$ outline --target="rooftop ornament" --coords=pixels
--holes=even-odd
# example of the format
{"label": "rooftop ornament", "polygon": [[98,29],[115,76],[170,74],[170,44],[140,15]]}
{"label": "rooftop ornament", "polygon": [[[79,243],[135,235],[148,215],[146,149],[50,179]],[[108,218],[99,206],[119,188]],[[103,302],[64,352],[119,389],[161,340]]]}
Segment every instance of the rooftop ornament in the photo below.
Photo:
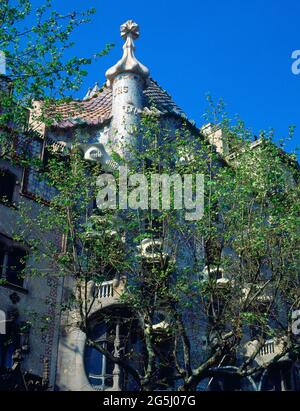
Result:
{"label": "rooftop ornament", "polygon": [[149,76],[149,69],[137,60],[134,54],[135,47],[134,42],[139,36],[139,26],[133,20],[129,20],[120,26],[120,30],[121,36],[125,41],[123,48],[124,52],[122,57],[116,64],[106,71],[107,85],[108,87],[112,88],[112,86],[114,79],[118,74],[128,72],[137,74],[146,80]]}

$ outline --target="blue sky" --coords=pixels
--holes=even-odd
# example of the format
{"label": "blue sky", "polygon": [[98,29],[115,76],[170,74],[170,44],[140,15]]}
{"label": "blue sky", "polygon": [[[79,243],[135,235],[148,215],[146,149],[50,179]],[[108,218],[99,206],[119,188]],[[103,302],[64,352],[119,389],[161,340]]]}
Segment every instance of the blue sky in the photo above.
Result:
{"label": "blue sky", "polygon": [[205,96],[208,92],[216,99],[222,98],[227,105],[227,111],[232,115],[238,114],[257,135],[260,129],[274,128],[277,138],[288,136],[288,125],[296,125],[295,139],[287,146],[290,152],[300,143],[300,75],[293,74],[291,68],[293,62],[291,55],[294,50],[300,49],[299,22],[300,12],[300,0],[294,0],[141,0],[98,0],[92,1],[72,0],[54,1],[55,8],[61,11],[70,10],[81,10],[87,7],[94,7],[98,10],[93,18],[93,22],[79,29],[75,35],[76,47],[73,52],[78,55],[89,55],[101,50],[106,43],[115,43],[115,47],[110,54],[92,65],[79,97],[83,96],[88,86],[96,81],[103,83],[105,70],[117,61],[121,55],[123,42],[119,34],[119,25],[128,19],[133,19],[140,25],[141,37],[136,42],[136,54],[139,60],[149,67],[152,77],[171,94],[176,102],[197,125],[202,125],[204,121],[202,116],[207,106]]}

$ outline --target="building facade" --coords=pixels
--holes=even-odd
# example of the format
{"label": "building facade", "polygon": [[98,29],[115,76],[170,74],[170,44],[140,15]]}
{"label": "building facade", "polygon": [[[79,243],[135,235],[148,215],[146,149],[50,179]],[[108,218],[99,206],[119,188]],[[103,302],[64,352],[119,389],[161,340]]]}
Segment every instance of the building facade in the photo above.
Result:
{"label": "building facade", "polygon": [[[24,168],[9,160],[0,160],[0,195],[3,200],[0,206],[0,262],[1,278],[6,280],[0,287],[0,306],[7,329],[1,336],[1,367],[7,369],[12,368],[14,364],[13,356],[17,349],[22,358],[22,368],[29,373],[42,378],[49,390],[78,391],[135,389],[134,382],[115,364],[98,351],[86,345],[86,334],[80,329],[76,311],[70,310],[62,314],[59,309],[64,300],[64,292],[74,287],[73,278],[59,278],[51,273],[51,263],[45,260],[35,269],[47,272],[45,278],[22,278],[17,274],[27,265],[31,265],[30,250],[13,240],[18,228],[18,202],[25,202],[32,211],[33,220],[40,205],[35,200],[40,197],[46,202],[51,199],[52,194],[47,184],[39,179],[36,171]],[[57,106],[60,119],[50,127],[37,122],[33,112],[30,117],[30,127],[36,134],[30,145],[31,156],[47,161],[47,145],[55,145],[72,148],[74,140],[83,142],[79,146],[86,161],[98,161],[108,170],[113,167],[112,152],[116,152],[125,157],[131,157],[125,145],[132,140],[142,112],[155,114],[164,128],[174,131],[187,121],[186,116],[166,92],[150,76],[149,69],[137,60],[134,54],[135,47],[134,42],[139,36],[139,26],[130,20],[121,26],[121,36],[125,40],[122,58],[106,72],[107,83],[101,88],[97,85],[87,91],[85,98]],[[122,340],[122,317],[126,317],[128,309],[119,301],[126,284],[126,277],[116,277],[99,284],[91,282],[89,291],[95,302],[89,316],[93,338],[109,351],[117,354]],[[209,140],[221,155],[228,155],[228,148],[220,130],[209,124],[201,129],[201,135]],[[269,340],[256,358],[262,363],[281,351],[280,342]],[[144,239],[139,248],[143,258],[154,260],[153,241]],[[199,389],[226,390],[226,380],[206,380]],[[266,379],[261,378],[258,382],[248,378],[243,389],[268,389]],[[293,367],[289,389],[297,389],[296,371]],[[158,320],[154,326],[159,331],[166,326],[165,320]],[[273,374],[279,389],[284,389],[284,380]],[[138,338],[128,343],[131,349],[139,350]],[[255,342],[250,342],[246,347],[250,357],[255,349]],[[230,281],[222,275],[217,281],[221,288]],[[106,313],[112,313],[113,320],[109,324],[103,320]],[[41,327],[41,317],[48,319],[47,327]],[[189,124],[191,134],[200,132],[193,125]],[[200,334],[194,350],[198,351],[202,338]],[[64,239],[59,236],[56,243],[64,245]],[[35,104],[35,111],[40,111],[39,103]],[[33,313],[37,313],[35,322],[31,320]],[[6,87],[5,76],[1,87]]]}
{"label": "building facade", "polygon": [[[62,283],[60,279],[50,275],[46,276],[42,274],[51,271],[48,261],[44,260],[38,264],[33,260],[29,247],[14,240],[20,229],[20,205],[25,206],[30,214],[30,218],[35,219],[40,206],[36,200],[39,195],[46,200],[49,195],[44,183],[39,181],[38,176],[25,167],[20,165],[20,159],[29,139],[27,131],[19,132],[11,124],[5,132],[11,136],[12,145],[8,154],[3,152],[5,147],[1,146],[0,167],[0,271],[1,275],[0,300],[0,308],[4,324],[0,336],[0,370],[19,368],[17,365],[21,363],[26,375],[31,382],[34,377],[34,385],[41,387],[42,377],[44,386],[50,385],[54,387],[58,340],[58,331],[59,313],[56,302],[61,301]],[[30,146],[30,150],[37,158],[42,159],[46,140],[41,136],[36,136]],[[42,275],[39,279],[23,275],[24,267],[37,269]],[[8,77],[1,76],[1,91],[9,93],[11,88]],[[14,383],[14,376],[9,374],[3,377],[5,384]],[[46,242],[49,234],[40,240]],[[45,320],[49,325],[45,327]],[[57,238],[58,243],[62,240]]]}

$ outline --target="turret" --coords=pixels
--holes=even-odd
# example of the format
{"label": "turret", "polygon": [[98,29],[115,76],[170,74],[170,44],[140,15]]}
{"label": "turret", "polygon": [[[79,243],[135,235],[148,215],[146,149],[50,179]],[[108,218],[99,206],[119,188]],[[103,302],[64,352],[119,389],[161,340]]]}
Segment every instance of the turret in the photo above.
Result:
{"label": "turret", "polygon": [[134,54],[135,47],[134,42],[139,36],[139,26],[130,19],[120,27],[121,37],[125,40],[123,56],[117,63],[106,72],[107,86],[111,88],[113,96],[112,107],[112,118],[110,134],[111,149],[126,157],[128,152],[125,147],[129,144],[132,144],[136,135],[136,130],[139,120],[139,116],[144,106],[144,98],[143,91],[149,77],[149,70],[137,60]]}

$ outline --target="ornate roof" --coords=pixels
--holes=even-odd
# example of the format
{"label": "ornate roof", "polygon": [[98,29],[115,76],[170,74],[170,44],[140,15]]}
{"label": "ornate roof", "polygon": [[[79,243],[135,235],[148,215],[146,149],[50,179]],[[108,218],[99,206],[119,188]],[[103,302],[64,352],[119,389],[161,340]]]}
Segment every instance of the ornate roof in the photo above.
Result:
{"label": "ornate roof", "polygon": [[[82,100],[76,100],[56,106],[52,113],[57,120],[55,121],[54,126],[60,128],[70,128],[81,124],[86,125],[100,125],[102,124],[111,118],[112,98],[112,90],[105,85],[99,89],[100,90],[90,94],[91,97],[87,96]],[[149,108],[153,106],[163,114],[176,114],[174,115],[185,117],[185,115],[182,110],[178,107],[167,92],[163,89],[151,78],[144,90],[145,102],[145,107]]]}

